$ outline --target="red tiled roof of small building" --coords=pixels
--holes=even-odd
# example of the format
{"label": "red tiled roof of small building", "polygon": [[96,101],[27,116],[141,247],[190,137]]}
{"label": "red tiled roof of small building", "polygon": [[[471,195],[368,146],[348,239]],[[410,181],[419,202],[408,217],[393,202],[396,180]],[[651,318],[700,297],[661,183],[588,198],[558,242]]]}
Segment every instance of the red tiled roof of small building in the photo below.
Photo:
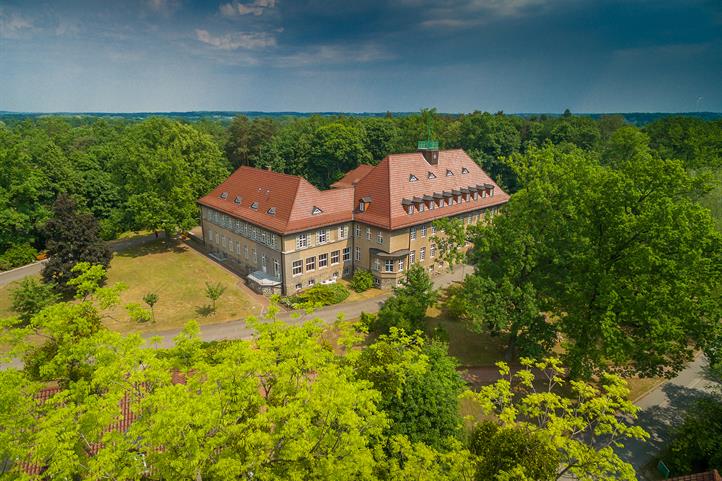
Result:
{"label": "red tiled roof of small building", "polygon": [[332,188],[338,188],[351,187],[355,185],[373,170],[374,166],[367,164],[362,164],[345,174],[343,178],[336,182],[331,185]]}
{"label": "red tiled roof of small building", "polygon": [[[496,206],[507,202],[509,197],[462,149],[439,151],[437,165],[429,164],[420,152],[404,154],[393,154],[385,158],[369,173],[360,180],[355,188],[355,208],[363,197],[370,197],[371,201],[364,212],[355,213],[357,220],[391,230],[486,207]],[[481,198],[476,201],[465,202],[409,215],[404,209],[401,200],[455,190],[488,183],[493,186],[494,196]],[[412,174],[416,180],[409,181]]]}
{"label": "red tiled roof of small building", "polygon": [[[315,227],[325,226],[352,220],[353,198],[353,190],[344,188],[321,191],[301,177],[243,166],[239,168],[227,179],[199,201],[201,205],[213,208],[232,216],[281,234],[297,232]],[[273,214],[269,214],[269,209],[274,209]],[[316,208],[321,211],[314,215]],[[240,203],[235,203],[238,196]]]}
{"label": "red tiled roof of small building", "polygon": [[688,475],[681,476],[667,479],[669,481],[722,481],[722,477],[717,470],[713,470],[707,472]]}

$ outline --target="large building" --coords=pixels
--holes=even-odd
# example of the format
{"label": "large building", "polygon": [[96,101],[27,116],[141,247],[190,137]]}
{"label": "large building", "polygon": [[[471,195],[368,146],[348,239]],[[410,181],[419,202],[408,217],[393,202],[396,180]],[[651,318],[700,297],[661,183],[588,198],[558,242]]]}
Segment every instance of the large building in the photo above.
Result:
{"label": "large building", "polygon": [[303,178],[249,167],[242,167],[201,200],[203,240],[214,257],[231,263],[246,276],[249,285],[259,292],[288,295],[319,283],[333,282],[338,278],[351,276],[356,269],[370,269],[380,287],[394,286],[411,263],[420,263],[432,273],[443,269],[432,238],[434,231],[431,221],[443,217],[458,217],[466,224],[474,224],[495,213],[509,198],[463,150],[438,150],[433,143],[422,143],[420,150],[414,153],[389,155],[376,166],[362,165],[348,173],[328,190],[320,191]]}

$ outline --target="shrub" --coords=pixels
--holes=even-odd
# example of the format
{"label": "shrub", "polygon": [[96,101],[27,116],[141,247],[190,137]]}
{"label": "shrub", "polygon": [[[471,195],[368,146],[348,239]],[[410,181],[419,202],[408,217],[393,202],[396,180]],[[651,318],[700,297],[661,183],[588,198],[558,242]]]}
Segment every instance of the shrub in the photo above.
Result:
{"label": "shrub", "polygon": [[22,266],[31,263],[35,261],[38,254],[37,250],[28,244],[19,244],[10,247],[7,251],[0,256],[0,270],[7,270]]}
{"label": "shrub", "polygon": [[32,317],[46,307],[53,304],[58,301],[58,297],[54,292],[52,286],[42,283],[34,277],[26,277],[20,283],[12,292],[12,309],[18,313],[18,317],[25,322],[29,322]]}
{"label": "shrub", "polygon": [[342,284],[319,284],[305,291],[295,295],[287,297],[281,300],[283,304],[294,309],[317,308],[340,303],[348,297],[350,293]]}
{"label": "shrub", "polygon": [[148,322],[152,320],[152,315],[150,311],[144,308],[139,304],[136,303],[126,304],[126,309],[130,317],[133,322],[142,323]]}
{"label": "shrub", "polygon": [[356,270],[350,282],[350,285],[353,290],[360,293],[365,291],[373,287],[374,283],[374,277],[370,271],[360,269]]}

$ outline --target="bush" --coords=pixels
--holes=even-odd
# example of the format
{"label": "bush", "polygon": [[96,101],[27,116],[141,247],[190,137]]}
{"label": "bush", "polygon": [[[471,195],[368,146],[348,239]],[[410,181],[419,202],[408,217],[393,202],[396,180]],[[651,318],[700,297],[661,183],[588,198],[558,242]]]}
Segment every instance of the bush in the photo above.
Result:
{"label": "bush", "polygon": [[58,301],[58,297],[54,292],[52,286],[42,283],[34,277],[25,277],[20,283],[12,292],[12,307],[14,311],[18,313],[18,317],[25,322],[29,322],[32,317],[46,307],[53,304]]}
{"label": "bush", "polygon": [[139,304],[136,303],[126,304],[126,309],[132,322],[143,323],[148,322],[152,320],[152,313],[148,310],[144,308]]}
{"label": "bush", "polygon": [[348,297],[350,293],[342,284],[319,284],[301,293],[281,299],[281,303],[289,307],[294,309],[317,308],[340,303]]}
{"label": "bush", "polygon": [[350,285],[353,290],[360,293],[365,291],[373,287],[374,283],[374,276],[370,271],[360,269],[356,270],[350,282]]}
{"label": "bush", "polygon": [[0,257],[0,270],[7,270],[26,265],[35,261],[38,254],[37,250],[28,244],[21,244],[12,246],[4,253]]}

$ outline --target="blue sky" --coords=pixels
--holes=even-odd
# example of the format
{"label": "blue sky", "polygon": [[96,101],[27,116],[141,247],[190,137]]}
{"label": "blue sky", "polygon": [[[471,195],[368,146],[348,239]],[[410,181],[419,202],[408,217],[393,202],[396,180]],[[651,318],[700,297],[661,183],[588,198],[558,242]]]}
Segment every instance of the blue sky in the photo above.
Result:
{"label": "blue sky", "polygon": [[411,111],[433,106],[444,112],[467,112],[475,110],[518,112],[560,112],[567,107],[576,112],[683,111],[722,111],[722,0],[449,0],[438,2],[423,0],[367,1],[337,0],[223,0],[214,2],[186,0],[31,1],[0,0],[0,111],[186,111],[190,110]]}

